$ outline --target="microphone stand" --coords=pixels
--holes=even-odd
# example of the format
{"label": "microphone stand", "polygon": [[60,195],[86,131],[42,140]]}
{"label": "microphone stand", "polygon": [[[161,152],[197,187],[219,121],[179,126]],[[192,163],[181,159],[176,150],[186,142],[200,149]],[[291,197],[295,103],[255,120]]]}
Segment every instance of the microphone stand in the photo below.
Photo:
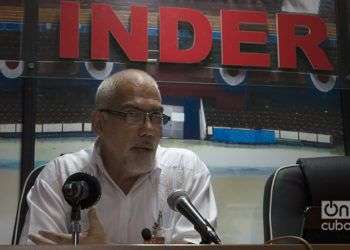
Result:
{"label": "microphone stand", "polygon": [[74,246],[77,246],[79,244],[79,240],[81,229],[80,221],[81,219],[81,206],[79,205],[75,206],[73,206],[71,212],[71,228],[72,242]]}
{"label": "microphone stand", "polygon": [[200,244],[212,244],[210,243],[218,244],[222,244],[220,239],[215,232],[215,231],[210,224],[205,218],[206,225],[203,229],[203,227],[195,227],[195,229],[199,232],[200,232],[201,237],[201,241]]}

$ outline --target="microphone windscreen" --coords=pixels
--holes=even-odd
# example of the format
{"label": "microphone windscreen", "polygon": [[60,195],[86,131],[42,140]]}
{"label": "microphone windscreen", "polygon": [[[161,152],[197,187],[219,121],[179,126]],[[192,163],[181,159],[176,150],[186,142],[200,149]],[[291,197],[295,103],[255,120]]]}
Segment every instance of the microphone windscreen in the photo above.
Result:
{"label": "microphone windscreen", "polygon": [[178,203],[179,199],[180,198],[184,198],[188,200],[189,200],[189,198],[186,192],[182,190],[176,190],[168,196],[167,201],[168,204],[171,209],[175,211],[178,211],[176,207]]}
{"label": "microphone windscreen", "polygon": [[141,233],[142,235],[142,237],[144,241],[148,241],[151,240],[152,236],[152,234],[150,230],[151,229],[145,228],[144,228]]}
{"label": "microphone windscreen", "polygon": [[78,173],[73,174],[67,178],[64,185],[74,182],[85,181],[87,184],[89,188],[89,194],[87,198],[81,200],[80,205],[81,205],[81,209],[85,209],[90,207],[94,205],[100,198],[101,194],[101,186],[99,182],[96,177],[93,176],[86,173],[80,172],[76,172]]}

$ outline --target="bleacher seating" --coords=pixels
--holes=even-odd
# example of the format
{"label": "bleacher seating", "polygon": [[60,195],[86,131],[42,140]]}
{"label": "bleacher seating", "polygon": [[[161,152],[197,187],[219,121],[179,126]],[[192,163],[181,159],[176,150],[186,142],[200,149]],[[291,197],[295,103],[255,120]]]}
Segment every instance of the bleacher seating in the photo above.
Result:
{"label": "bleacher seating", "polygon": [[[226,109],[228,110],[217,109],[215,105],[215,100],[207,98],[203,100],[205,113],[208,126],[228,127],[258,129],[265,129],[295,131],[331,135],[333,139],[334,144],[342,143],[343,137],[342,120],[340,111],[335,109],[325,110],[318,109],[309,105],[299,105],[295,104],[287,105],[272,105],[269,103],[262,105],[262,101],[256,96],[254,96],[254,103],[244,109],[238,110]],[[93,109],[95,91],[97,86],[76,85],[74,86],[60,82],[56,84],[54,83],[40,85],[37,92],[36,105],[36,124],[51,123],[82,123],[90,122],[90,115]],[[22,98],[20,90],[17,89],[13,90],[2,90],[0,93],[0,124],[13,124],[22,122]]]}
{"label": "bleacher seating", "polygon": [[[59,88],[51,88],[53,89],[38,88],[38,92],[36,98],[36,124],[49,123],[75,123],[90,122],[90,115],[93,109],[94,101],[95,89],[92,89],[86,92],[86,88],[80,87],[68,88],[63,87]],[[21,91],[17,89],[12,91],[2,91],[0,94],[0,124],[22,123],[22,102]]]}
{"label": "bleacher seating", "polygon": [[337,144],[342,143],[343,134],[341,112],[322,112],[308,107],[303,110],[299,110],[297,111],[291,107],[286,110],[278,109],[280,110],[271,110],[271,108],[264,109],[231,111],[219,109],[216,109],[211,101],[205,100],[204,103],[204,107],[206,118],[207,126],[227,127],[238,128],[263,129],[281,130],[305,132],[320,134],[325,134],[332,135],[333,139],[333,144]]}

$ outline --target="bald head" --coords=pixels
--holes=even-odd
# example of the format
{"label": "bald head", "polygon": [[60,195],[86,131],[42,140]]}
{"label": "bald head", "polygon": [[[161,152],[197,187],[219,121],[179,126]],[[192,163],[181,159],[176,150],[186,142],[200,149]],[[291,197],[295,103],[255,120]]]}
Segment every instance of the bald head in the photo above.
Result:
{"label": "bald head", "polygon": [[136,89],[143,89],[141,88],[150,89],[156,93],[161,98],[157,83],[152,76],[145,72],[140,70],[134,69],[128,69],[119,72],[105,79],[100,85],[97,90],[95,101],[95,109],[103,109],[118,105],[118,100],[122,100],[124,95]]}

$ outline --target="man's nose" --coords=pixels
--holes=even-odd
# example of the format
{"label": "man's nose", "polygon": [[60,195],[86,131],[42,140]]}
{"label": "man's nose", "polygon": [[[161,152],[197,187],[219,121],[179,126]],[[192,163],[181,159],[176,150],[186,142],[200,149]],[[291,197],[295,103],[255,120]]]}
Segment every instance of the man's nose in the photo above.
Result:
{"label": "man's nose", "polygon": [[141,136],[148,135],[154,135],[154,133],[155,127],[148,113],[145,113],[144,118],[142,125],[140,129],[141,132],[140,133]]}

